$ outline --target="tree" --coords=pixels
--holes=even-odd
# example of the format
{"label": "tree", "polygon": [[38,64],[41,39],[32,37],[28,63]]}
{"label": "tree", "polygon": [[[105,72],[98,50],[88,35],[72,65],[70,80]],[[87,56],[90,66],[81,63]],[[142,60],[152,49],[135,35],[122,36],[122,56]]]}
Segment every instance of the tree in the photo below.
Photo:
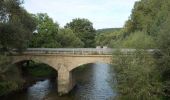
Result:
{"label": "tree", "polygon": [[157,57],[158,61],[158,67],[161,73],[162,77],[162,79],[164,87],[163,89],[165,93],[165,95],[167,98],[167,100],[168,100],[169,97],[170,99],[170,13],[169,16],[168,16],[166,21],[160,26],[161,28],[158,33],[159,33],[158,35],[158,39],[157,41],[158,47],[160,50],[161,56]]}
{"label": "tree", "polygon": [[30,47],[37,47],[52,48],[61,47],[60,43],[58,43],[57,39],[58,41],[57,33],[58,35],[59,26],[58,24],[53,22],[53,21],[48,15],[43,13],[38,13],[40,14],[34,15],[35,20],[36,18],[37,25],[36,30],[33,35],[30,45]]}
{"label": "tree", "polygon": [[75,33],[77,37],[79,37],[81,41],[85,42],[84,43],[84,47],[95,47],[95,39],[94,41],[95,37],[95,28],[94,30],[93,25],[88,19],[84,19],[76,18],[78,19],[73,19],[72,22],[66,24],[65,28],[69,28],[74,31],[72,32]]}
{"label": "tree", "polygon": [[20,6],[21,2],[20,0],[1,0],[0,5],[1,5],[0,10],[0,44],[0,48],[6,51],[15,48],[20,49],[20,50],[27,47],[27,44],[29,40],[31,35],[35,28],[35,22],[31,15],[24,9]]}
{"label": "tree", "polygon": [[118,31],[110,32],[98,33],[95,38],[96,44],[97,45],[103,46],[114,47],[118,47],[116,46],[120,44],[117,44],[122,34],[122,30],[116,30]]}
{"label": "tree", "polygon": [[142,32],[138,31],[140,32],[136,32],[132,33],[126,38],[122,40],[122,47],[124,48],[128,48],[143,49],[152,49],[156,48],[156,45],[154,40],[153,37],[150,36],[146,33]]}
{"label": "tree", "polygon": [[139,50],[137,50],[133,52],[132,51],[130,55],[122,53],[121,51],[115,52],[114,56],[117,58],[114,57],[114,69],[116,74],[115,75],[117,84],[115,87],[117,90],[118,96],[114,99],[119,100],[162,100],[162,86],[160,76],[160,71],[154,66],[156,66],[155,59],[149,54],[145,51]]}
{"label": "tree", "polygon": [[[146,45],[140,45],[141,43],[146,44],[151,44],[155,42],[155,47],[159,49],[155,54],[155,55],[157,66],[156,70],[157,69],[159,70],[163,87],[162,90],[163,93],[162,96],[165,96],[167,100],[169,100],[170,94],[170,88],[169,90],[170,81],[169,77],[170,77],[170,34],[170,1],[168,0],[142,0],[136,3],[131,15],[130,19],[126,22],[125,26],[126,34],[128,33],[127,39],[128,38],[130,39],[127,41],[131,41],[131,43],[126,41],[124,42],[132,45],[133,44],[137,46],[139,45],[139,46],[143,47]],[[147,40],[147,42],[146,43],[143,41]],[[137,32],[140,31],[140,33]],[[136,32],[135,33],[135,34],[132,33]]]}
{"label": "tree", "polygon": [[126,33],[128,33],[126,34],[132,33],[136,31],[143,31],[143,32],[148,34],[150,35],[154,35],[153,31],[151,29],[153,25],[154,22],[155,24],[155,20],[159,12],[162,8],[161,7],[163,6],[163,2],[168,1],[166,0],[162,1],[158,0],[143,0],[136,2],[133,11],[132,9],[132,13],[129,19],[125,24]]}
{"label": "tree", "polygon": [[22,86],[20,85],[24,82],[23,81],[20,76],[19,70],[15,67],[10,65],[11,61],[10,57],[6,55],[8,55],[10,50],[13,49],[17,49],[21,51],[22,50],[28,46],[28,42],[32,34],[32,33],[35,29],[36,24],[34,20],[30,14],[22,7],[21,6],[22,2],[19,0],[0,0],[0,96],[4,95],[12,91],[16,90]]}
{"label": "tree", "polygon": [[66,48],[67,47],[71,48],[70,47],[72,48],[81,47],[85,46],[84,45],[84,43],[74,34],[76,33],[72,33],[74,32],[70,29],[60,29],[58,34],[59,40],[58,40],[62,47]]}

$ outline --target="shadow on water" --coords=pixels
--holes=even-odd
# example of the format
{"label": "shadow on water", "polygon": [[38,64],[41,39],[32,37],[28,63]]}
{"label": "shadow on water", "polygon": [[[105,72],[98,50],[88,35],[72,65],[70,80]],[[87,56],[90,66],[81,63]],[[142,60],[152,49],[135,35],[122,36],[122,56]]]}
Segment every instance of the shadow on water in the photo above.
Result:
{"label": "shadow on water", "polygon": [[114,73],[110,65],[105,64],[101,64],[97,63],[98,64],[89,64],[84,67],[73,70],[73,76],[75,76],[77,84],[73,90],[67,95],[60,97],[58,96],[57,91],[57,84],[55,80],[56,79],[49,79],[42,81],[40,81],[35,84],[27,89],[22,91],[23,92],[16,93],[4,99],[5,100],[109,100],[113,99],[116,95],[116,92],[112,89],[112,85],[114,85],[115,84],[113,79],[114,75]]}

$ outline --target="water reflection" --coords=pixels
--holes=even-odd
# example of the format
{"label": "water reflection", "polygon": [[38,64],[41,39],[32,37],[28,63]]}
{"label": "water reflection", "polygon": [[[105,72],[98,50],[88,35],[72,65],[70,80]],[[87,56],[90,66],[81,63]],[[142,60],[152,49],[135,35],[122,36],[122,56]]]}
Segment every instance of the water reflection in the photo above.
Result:
{"label": "water reflection", "polygon": [[42,100],[44,97],[45,96],[53,90],[53,87],[56,85],[53,85],[53,82],[49,80],[44,80],[46,81],[37,82],[36,84],[29,88],[27,92],[28,96],[28,100]]}
{"label": "water reflection", "polygon": [[57,85],[55,81],[53,80],[49,80],[49,79],[42,81],[38,82],[34,85],[30,87],[26,90],[21,92],[22,93],[17,93],[6,98],[3,100],[109,100],[114,98],[116,94],[117,93],[113,91],[112,86],[113,85],[115,84],[113,80],[111,79],[114,79],[113,76],[114,75],[112,69],[109,65],[105,64],[91,64],[89,65],[88,65],[82,69],[75,69],[77,70],[73,71],[73,75],[76,76],[77,85],[76,86],[70,94],[65,96],[59,97],[57,93]]}
{"label": "water reflection", "polygon": [[[75,94],[76,100],[107,100],[112,98],[116,95],[113,91],[111,85],[114,81],[110,81],[112,75],[112,73],[110,73],[110,66],[106,64],[93,64],[89,66],[87,70],[80,73],[75,73],[80,75],[77,76],[81,76],[81,74],[85,75],[83,76],[79,79],[77,79],[78,83],[78,88],[75,92]],[[112,83],[107,82],[109,81]]]}

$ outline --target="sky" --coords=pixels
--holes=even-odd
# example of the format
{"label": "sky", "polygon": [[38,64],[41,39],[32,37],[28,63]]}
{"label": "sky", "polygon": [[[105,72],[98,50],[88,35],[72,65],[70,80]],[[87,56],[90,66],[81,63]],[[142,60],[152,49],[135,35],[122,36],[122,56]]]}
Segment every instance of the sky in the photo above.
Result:
{"label": "sky", "polygon": [[139,1],[137,0],[25,0],[23,5],[25,9],[29,12],[34,14],[39,13],[47,13],[56,23],[57,21],[62,28],[66,23],[72,22],[70,21],[75,18],[85,18],[90,20],[93,24],[94,28],[98,29],[107,28],[116,28],[123,27],[126,20],[128,20],[129,17],[133,8],[135,1]]}

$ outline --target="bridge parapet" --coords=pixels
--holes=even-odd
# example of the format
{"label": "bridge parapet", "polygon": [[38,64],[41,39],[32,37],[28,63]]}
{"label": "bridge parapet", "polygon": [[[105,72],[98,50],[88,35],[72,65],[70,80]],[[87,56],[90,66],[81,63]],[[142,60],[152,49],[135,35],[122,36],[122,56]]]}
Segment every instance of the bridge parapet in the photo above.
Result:
{"label": "bridge parapet", "polygon": [[[27,49],[22,53],[27,54],[74,54],[89,55],[89,54],[92,55],[92,54],[105,55],[112,54],[113,50],[114,49],[109,48],[105,49],[101,48],[29,48]],[[15,49],[13,53],[17,53]]]}
{"label": "bridge parapet", "polygon": [[[99,55],[110,55],[114,53],[116,53],[116,51],[119,51],[123,53],[124,54],[130,54],[136,51],[138,49],[120,49],[104,48],[28,48],[22,53],[25,54],[73,54],[77,55],[75,54],[80,55],[96,55],[94,54]],[[149,52],[147,53],[151,53],[156,49],[149,49],[145,51]],[[15,54],[17,53],[15,49],[13,52]],[[140,50],[142,50],[141,48]]]}

